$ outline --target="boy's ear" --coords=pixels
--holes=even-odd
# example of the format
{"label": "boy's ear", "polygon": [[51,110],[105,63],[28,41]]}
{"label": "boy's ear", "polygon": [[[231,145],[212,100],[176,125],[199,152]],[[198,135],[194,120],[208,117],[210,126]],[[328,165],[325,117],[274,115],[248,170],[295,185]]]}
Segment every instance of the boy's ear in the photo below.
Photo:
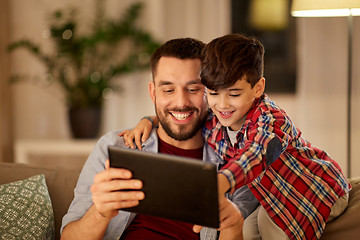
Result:
{"label": "boy's ear", "polygon": [[263,76],[256,84],[254,87],[255,89],[255,95],[256,97],[260,97],[264,92],[265,88],[265,79]]}

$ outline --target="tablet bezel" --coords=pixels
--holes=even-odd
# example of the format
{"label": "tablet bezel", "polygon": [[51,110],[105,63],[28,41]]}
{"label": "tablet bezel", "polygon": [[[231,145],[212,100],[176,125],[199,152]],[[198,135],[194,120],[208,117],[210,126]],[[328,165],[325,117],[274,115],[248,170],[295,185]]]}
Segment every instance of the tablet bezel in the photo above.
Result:
{"label": "tablet bezel", "polygon": [[153,153],[111,146],[108,148],[110,164],[110,167],[124,168],[132,171],[134,179],[139,179],[143,181],[143,188],[142,190],[145,194],[145,199],[141,201],[138,206],[121,210],[144,214],[187,222],[194,224],[215,228],[219,228],[219,214],[217,184],[217,166],[211,163],[207,163],[200,160],[177,156],[159,153]]}

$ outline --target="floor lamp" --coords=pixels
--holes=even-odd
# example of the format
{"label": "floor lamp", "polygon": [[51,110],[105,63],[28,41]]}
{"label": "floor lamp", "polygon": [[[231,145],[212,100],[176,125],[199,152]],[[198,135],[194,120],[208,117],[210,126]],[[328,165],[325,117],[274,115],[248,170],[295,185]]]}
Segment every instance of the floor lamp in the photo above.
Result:
{"label": "floor lamp", "polygon": [[347,173],[348,177],[351,177],[351,121],[352,117],[351,114],[352,78],[352,50],[353,16],[360,16],[360,0],[293,0],[292,3],[291,14],[295,17],[348,17],[348,67],[347,71],[348,75],[347,102],[347,161],[348,169]]}

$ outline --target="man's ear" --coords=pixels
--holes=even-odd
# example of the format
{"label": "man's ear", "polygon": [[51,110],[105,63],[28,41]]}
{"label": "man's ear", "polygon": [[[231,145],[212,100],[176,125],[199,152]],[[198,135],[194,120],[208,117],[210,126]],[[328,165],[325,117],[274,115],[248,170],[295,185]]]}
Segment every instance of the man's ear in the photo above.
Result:
{"label": "man's ear", "polygon": [[155,105],[155,86],[154,81],[150,81],[148,86],[149,90],[149,93],[152,100]]}
{"label": "man's ear", "polygon": [[263,76],[256,84],[254,87],[255,89],[255,97],[257,97],[257,98],[261,96],[264,93],[265,89],[265,79]]}

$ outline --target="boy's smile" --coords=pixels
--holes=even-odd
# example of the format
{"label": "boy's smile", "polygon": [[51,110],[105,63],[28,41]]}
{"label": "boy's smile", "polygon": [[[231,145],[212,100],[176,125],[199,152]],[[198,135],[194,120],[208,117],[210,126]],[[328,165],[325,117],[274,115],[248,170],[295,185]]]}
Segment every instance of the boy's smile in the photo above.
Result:
{"label": "boy's smile", "polygon": [[233,130],[240,130],[245,120],[246,114],[251,108],[253,104],[255,99],[259,97],[263,94],[265,83],[265,79],[261,78],[255,85],[252,89],[250,84],[244,78],[239,80],[232,86],[226,89],[214,90],[207,89],[207,96],[209,105],[212,110],[219,120],[223,126],[229,127]]}
{"label": "boy's smile", "polygon": [[231,117],[234,112],[235,111],[219,111],[219,113],[221,116],[221,117],[226,119]]}

